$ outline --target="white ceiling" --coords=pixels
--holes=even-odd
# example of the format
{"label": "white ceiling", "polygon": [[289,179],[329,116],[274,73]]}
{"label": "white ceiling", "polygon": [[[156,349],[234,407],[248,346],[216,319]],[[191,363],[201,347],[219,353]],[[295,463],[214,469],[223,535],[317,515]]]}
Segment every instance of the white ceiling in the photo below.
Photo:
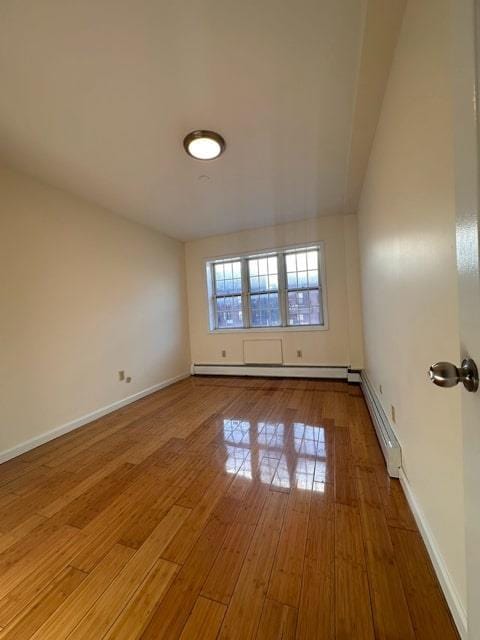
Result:
{"label": "white ceiling", "polygon": [[[45,181],[182,240],[345,211],[357,79],[360,66],[365,0],[5,0],[0,4],[0,155],[10,164]],[[181,143],[186,133],[197,128],[213,129],[224,136],[228,145],[223,157],[211,162],[194,161],[185,154]]]}

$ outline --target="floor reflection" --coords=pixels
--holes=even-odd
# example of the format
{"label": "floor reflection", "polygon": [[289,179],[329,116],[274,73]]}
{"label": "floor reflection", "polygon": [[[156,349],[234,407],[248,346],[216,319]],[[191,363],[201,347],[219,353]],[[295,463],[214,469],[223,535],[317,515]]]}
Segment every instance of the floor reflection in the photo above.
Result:
{"label": "floor reflection", "polygon": [[225,466],[227,473],[236,474],[249,479],[259,478],[261,482],[283,489],[297,488],[319,492],[324,492],[327,469],[327,445],[325,427],[297,422],[287,425],[282,423],[260,422],[254,423],[247,420],[235,419],[223,419],[223,438],[227,456]]}

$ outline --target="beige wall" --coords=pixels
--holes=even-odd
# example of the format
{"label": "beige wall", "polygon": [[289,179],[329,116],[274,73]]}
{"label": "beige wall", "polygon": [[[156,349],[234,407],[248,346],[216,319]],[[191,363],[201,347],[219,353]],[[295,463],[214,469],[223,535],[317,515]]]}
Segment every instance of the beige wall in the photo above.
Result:
{"label": "beige wall", "polygon": [[[351,365],[356,368],[361,367],[363,362],[358,257],[356,250],[357,242],[356,216],[326,216],[299,222],[207,238],[186,243],[186,256],[192,362],[197,363],[218,363],[222,364],[243,363],[243,340],[247,338],[281,338],[283,342],[284,363],[291,364]],[[324,241],[325,252],[328,310],[328,330],[292,331],[234,331],[226,333],[210,333],[208,323],[208,307],[206,291],[205,259],[311,242]],[[297,349],[303,352],[303,358],[297,358]],[[226,359],[221,356],[221,350],[227,350]]]}
{"label": "beige wall", "polygon": [[459,361],[458,310],[455,257],[454,194],[449,0],[413,0],[408,3],[386,93],[360,204],[359,223],[362,276],[366,368],[387,413],[395,406],[397,433],[402,446],[405,473],[444,561],[461,602],[466,603],[462,458],[459,389],[442,390],[427,381],[428,366],[438,360]]}
{"label": "beige wall", "polygon": [[[0,262],[0,453],[8,449],[118,400],[189,371],[189,354],[184,276],[184,245],[143,226],[128,221],[78,199],[2,168],[0,172],[0,235],[1,239]],[[130,384],[118,381],[117,372],[122,369],[133,378]]]}

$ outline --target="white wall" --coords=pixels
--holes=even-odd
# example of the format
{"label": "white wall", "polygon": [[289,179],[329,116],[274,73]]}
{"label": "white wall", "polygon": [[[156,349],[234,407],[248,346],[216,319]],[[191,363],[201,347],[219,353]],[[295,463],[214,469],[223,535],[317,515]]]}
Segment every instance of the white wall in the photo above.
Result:
{"label": "white wall", "polygon": [[[189,371],[189,358],[183,245],[156,232],[2,167],[0,173],[1,210],[0,215],[0,453],[21,443],[137,392]],[[123,368],[132,379],[130,384],[118,381],[117,372]]]}
{"label": "white wall", "polygon": [[459,362],[458,313],[455,255],[452,99],[450,68],[450,2],[446,0],[411,0],[407,7],[396,51],[361,199],[359,215],[366,367],[387,413],[395,406],[397,433],[402,446],[405,473],[448,570],[455,593],[464,607],[466,602],[462,458],[459,389],[442,390],[428,382],[427,370],[437,360]]}
{"label": "white wall", "polygon": [[[243,363],[243,341],[248,338],[280,338],[283,342],[284,363],[289,364],[326,365],[349,365],[359,369],[363,363],[362,333],[360,303],[356,216],[324,216],[299,222],[211,237],[186,243],[186,255],[190,334],[192,361],[196,363],[216,363],[222,364]],[[210,332],[208,322],[208,304],[206,290],[205,259],[313,242],[324,241],[325,251],[328,309],[328,330],[274,331],[252,331]],[[303,352],[303,358],[297,358],[297,349]],[[226,359],[221,356],[221,350],[227,351]]]}

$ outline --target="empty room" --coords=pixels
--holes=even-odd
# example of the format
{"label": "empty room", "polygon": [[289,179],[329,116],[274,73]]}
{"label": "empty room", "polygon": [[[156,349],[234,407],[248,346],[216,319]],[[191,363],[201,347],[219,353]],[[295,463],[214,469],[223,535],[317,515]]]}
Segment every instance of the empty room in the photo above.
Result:
{"label": "empty room", "polygon": [[480,0],[2,0],[0,14],[0,640],[480,640],[480,364],[479,150]]}

